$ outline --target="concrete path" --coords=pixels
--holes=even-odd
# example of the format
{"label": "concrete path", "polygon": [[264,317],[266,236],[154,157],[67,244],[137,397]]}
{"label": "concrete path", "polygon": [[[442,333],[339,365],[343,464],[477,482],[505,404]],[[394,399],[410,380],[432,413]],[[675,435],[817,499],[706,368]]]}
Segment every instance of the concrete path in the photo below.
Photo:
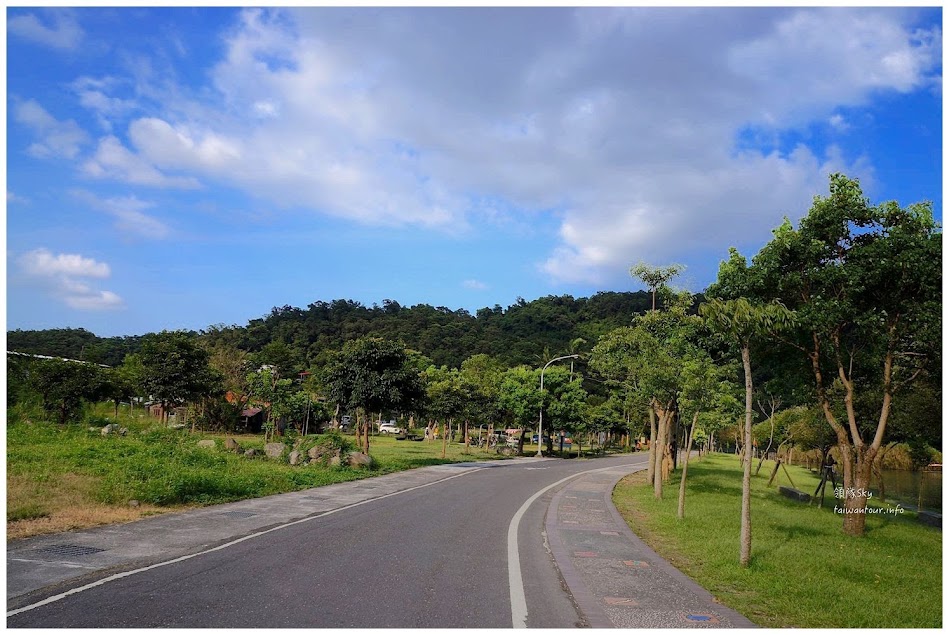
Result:
{"label": "concrete path", "polygon": [[554,495],[547,512],[546,529],[551,551],[566,583],[590,626],[596,628],[687,628],[756,627],[751,621],[734,611],[717,603],[710,593],[665,561],[632,532],[610,500],[616,483],[631,471],[627,468],[617,468],[583,475],[567,483]]}

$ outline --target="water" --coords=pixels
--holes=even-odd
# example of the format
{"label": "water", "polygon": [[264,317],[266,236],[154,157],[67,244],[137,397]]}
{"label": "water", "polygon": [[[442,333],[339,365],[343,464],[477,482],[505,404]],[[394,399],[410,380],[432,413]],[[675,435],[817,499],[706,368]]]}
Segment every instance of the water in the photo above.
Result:
{"label": "water", "polygon": [[[883,470],[883,476],[885,487],[886,501],[892,503],[898,502],[915,507],[921,502],[924,510],[941,512],[942,504],[942,472],[917,472],[901,470]],[[879,483],[875,475],[871,481],[871,489],[874,493],[874,498],[878,497]],[[922,499],[920,499],[920,490],[922,486]]]}

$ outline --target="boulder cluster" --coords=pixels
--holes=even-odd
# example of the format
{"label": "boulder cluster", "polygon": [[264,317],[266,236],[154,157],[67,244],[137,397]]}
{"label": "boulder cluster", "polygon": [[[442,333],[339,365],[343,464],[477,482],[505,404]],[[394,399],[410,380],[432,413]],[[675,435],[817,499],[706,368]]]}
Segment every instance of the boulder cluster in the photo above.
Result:
{"label": "boulder cluster", "polygon": [[[340,449],[327,445],[314,445],[303,451],[301,447],[301,440],[297,440],[291,450],[284,442],[267,443],[262,451],[255,448],[244,449],[234,438],[226,438],[224,442],[224,450],[247,457],[265,456],[271,459],[286,460],[291,466],[308,465],[340,466],[344,464],[352,467],[367,468],[372,467],[373,461],[370,456],[361,452],[353,452],[343,453]],[[203,440],[197,442],[197,446],[206,449],[216,449],[218,443],[213,440]]]}

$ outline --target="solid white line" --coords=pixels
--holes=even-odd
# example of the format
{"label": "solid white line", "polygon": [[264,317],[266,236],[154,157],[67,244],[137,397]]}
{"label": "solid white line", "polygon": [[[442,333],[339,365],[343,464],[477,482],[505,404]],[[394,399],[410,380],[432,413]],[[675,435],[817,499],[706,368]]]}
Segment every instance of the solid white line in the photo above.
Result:
{"label": "solid white line", "polygon": [[7,618],[25,612],[59,601],[67,597],[105,584],[109,582],[168,565],[173,564],[206,554],[222,550],[226,548],[240,543],[278,530],[324,517],[342,511],[397,495],[434,485],[456,478],[480,471],[487,468],[477,468],[441,479],[432,482],[376,497],[331,510],[317,515],[311,516],[248,535],[210,549],[161,562],[137,569],[112,575],[83,586],[77,587],[27,606],[7,612]]}
{"label": "solid white line", "polygon": [[520,565],[517,535],[520,520],[534,501],[549,490],[565,482],[585,474],[625,467],[632,464],[623,464],[583,471],[560,480],[543,488],[527,499],[513,517],[508,530],[508,561],[510,597],[512,617],[512,624],[514,628],[526,628],[528,612],[526,603],[526,599]]}

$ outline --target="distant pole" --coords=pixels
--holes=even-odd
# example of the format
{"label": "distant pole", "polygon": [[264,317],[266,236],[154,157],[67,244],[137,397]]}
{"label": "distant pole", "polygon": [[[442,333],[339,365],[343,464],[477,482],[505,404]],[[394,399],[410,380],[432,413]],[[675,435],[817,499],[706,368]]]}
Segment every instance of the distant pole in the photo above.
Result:
{"label": "distant pole", "polygon": [[540,387],[542,395],[542,402],[540,406],[538,437],[538,449],[535,457],[542,457],[543,435],[543,401],[544,379],[544,374],[547,368],[554,362],[566,359],[574,358],[578,358],[579,354],[573,354],[559,357],[552,359],[546,363],[542,369],[541,376],[541,383]]}

